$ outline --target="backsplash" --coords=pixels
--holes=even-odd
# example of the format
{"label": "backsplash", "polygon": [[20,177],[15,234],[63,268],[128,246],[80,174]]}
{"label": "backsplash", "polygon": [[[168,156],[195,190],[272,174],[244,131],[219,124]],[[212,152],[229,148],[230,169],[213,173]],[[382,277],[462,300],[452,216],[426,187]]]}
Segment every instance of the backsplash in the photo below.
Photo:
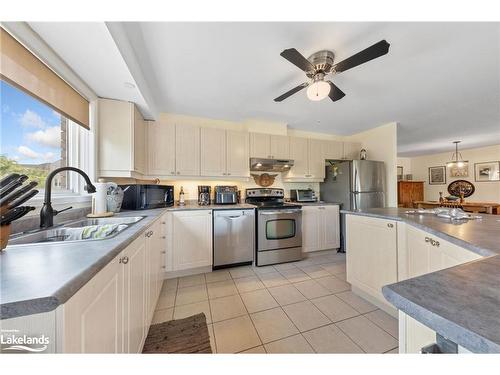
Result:
{"label": "backsplash", "polygon": [[[251,177],[248,181],[215,180],[161,180],[160,185],[173,185],[174,187],[175,200],[179,200],[179,194],[181,186],[183,187],[186,200],[196,200],[197,198],[199,185],[207,185],[212,187],[212,199],[213,197],[214,186],[219,185],[236,185],[243,195],[246,188],[257,188],[259,187]],[[278,174],[271,188],[283,188],[285,191],[285,197],[289,197],[291,189],[306,189],[310,188],[319,193],[319,182],[283,182],[281,174]],[[108,179],[119,184],[142,183],[152,183],[151,181],[131,180],[132,179],[116,178],[112,179]]]}

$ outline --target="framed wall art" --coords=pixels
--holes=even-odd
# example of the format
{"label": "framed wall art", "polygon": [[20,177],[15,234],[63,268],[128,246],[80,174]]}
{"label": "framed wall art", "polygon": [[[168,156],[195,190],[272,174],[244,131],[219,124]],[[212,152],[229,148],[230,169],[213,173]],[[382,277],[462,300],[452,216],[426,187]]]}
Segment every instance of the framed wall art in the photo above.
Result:
{"label": "framed wall art", "polygon": [[429,167],[429,184],[431,185],[435,185],[446,184],[446,166],[436,166],[434,167]]}
{"label": "framed wall art", "polygon": [[469,173],[469,171],[468,162],[463,162],[463,165],[461,166],[456,165],[449,167],[450,177],[455,178],[468,177]]}
{"label": "framed wall art", "polygon": [[475,174],[475,181],[477,182],[500,181],[500,161],[495,161],[493,162],[488,162],[476,163],[474,164]]}

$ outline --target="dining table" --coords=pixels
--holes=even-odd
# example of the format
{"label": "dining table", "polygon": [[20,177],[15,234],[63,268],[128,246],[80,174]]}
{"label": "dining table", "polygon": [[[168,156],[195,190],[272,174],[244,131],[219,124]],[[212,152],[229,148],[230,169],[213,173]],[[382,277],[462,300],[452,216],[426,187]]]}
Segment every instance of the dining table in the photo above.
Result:
{"label": "dining table", "polygon": [[485,202],[467,201],[461,202],[458,200],[456,201],[448,201],[444,202],[434,201],[414,201],[413,204],[414,208],[423,208],[450,207],[457,207],[461,208],[465,211],[476,213],[500,214],[500,203],[490,202]]}

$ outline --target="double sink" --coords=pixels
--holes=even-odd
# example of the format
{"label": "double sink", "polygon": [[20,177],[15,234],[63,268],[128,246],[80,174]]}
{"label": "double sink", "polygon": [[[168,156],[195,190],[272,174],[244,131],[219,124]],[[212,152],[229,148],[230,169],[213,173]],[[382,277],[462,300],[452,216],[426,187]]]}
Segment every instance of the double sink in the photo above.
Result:
{"label": "double sink", "polygon": [[[56,242],[91,241],[113,238],[134,224],[142,220],[146,216],[135,216],[133,217],[118,217],[82,219],[61,224],[48,229],[41,229],[28,233],[24,233],[17,236],[13,236],[9,241],[9,246],[24,245],[28,245],[37,243]],[[81,228],[91,226],[103,226],[105,225],[116,225],[116,227],[111,233],[105,234],[99,238],[75,239],[73,233],[76,228]]]}

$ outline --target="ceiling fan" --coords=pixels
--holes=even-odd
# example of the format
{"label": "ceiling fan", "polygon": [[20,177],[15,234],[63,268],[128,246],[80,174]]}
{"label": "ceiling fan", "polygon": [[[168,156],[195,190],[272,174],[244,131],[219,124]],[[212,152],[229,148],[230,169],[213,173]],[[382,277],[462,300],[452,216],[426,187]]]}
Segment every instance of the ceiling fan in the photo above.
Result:
{"label": "ceiling fan", "polygon": [[280,55],[305,72],[310,81],[303,83],[274,99],[275,102],[280,102],[292,95],[307,87],[307,95],[310,100],[317,101],[324,99],[328,96],[332,101],[336,101],[344,97],[346,94],[330,81],[325,79],[328,74],[334,75],[345,71],[384,55],[388,53],[390,44],[385,39],[367,48],[342,61],[334,64],[334,53],[328,50],[324,50],[314,53],[307,59],[294,48],[284,50]]}

